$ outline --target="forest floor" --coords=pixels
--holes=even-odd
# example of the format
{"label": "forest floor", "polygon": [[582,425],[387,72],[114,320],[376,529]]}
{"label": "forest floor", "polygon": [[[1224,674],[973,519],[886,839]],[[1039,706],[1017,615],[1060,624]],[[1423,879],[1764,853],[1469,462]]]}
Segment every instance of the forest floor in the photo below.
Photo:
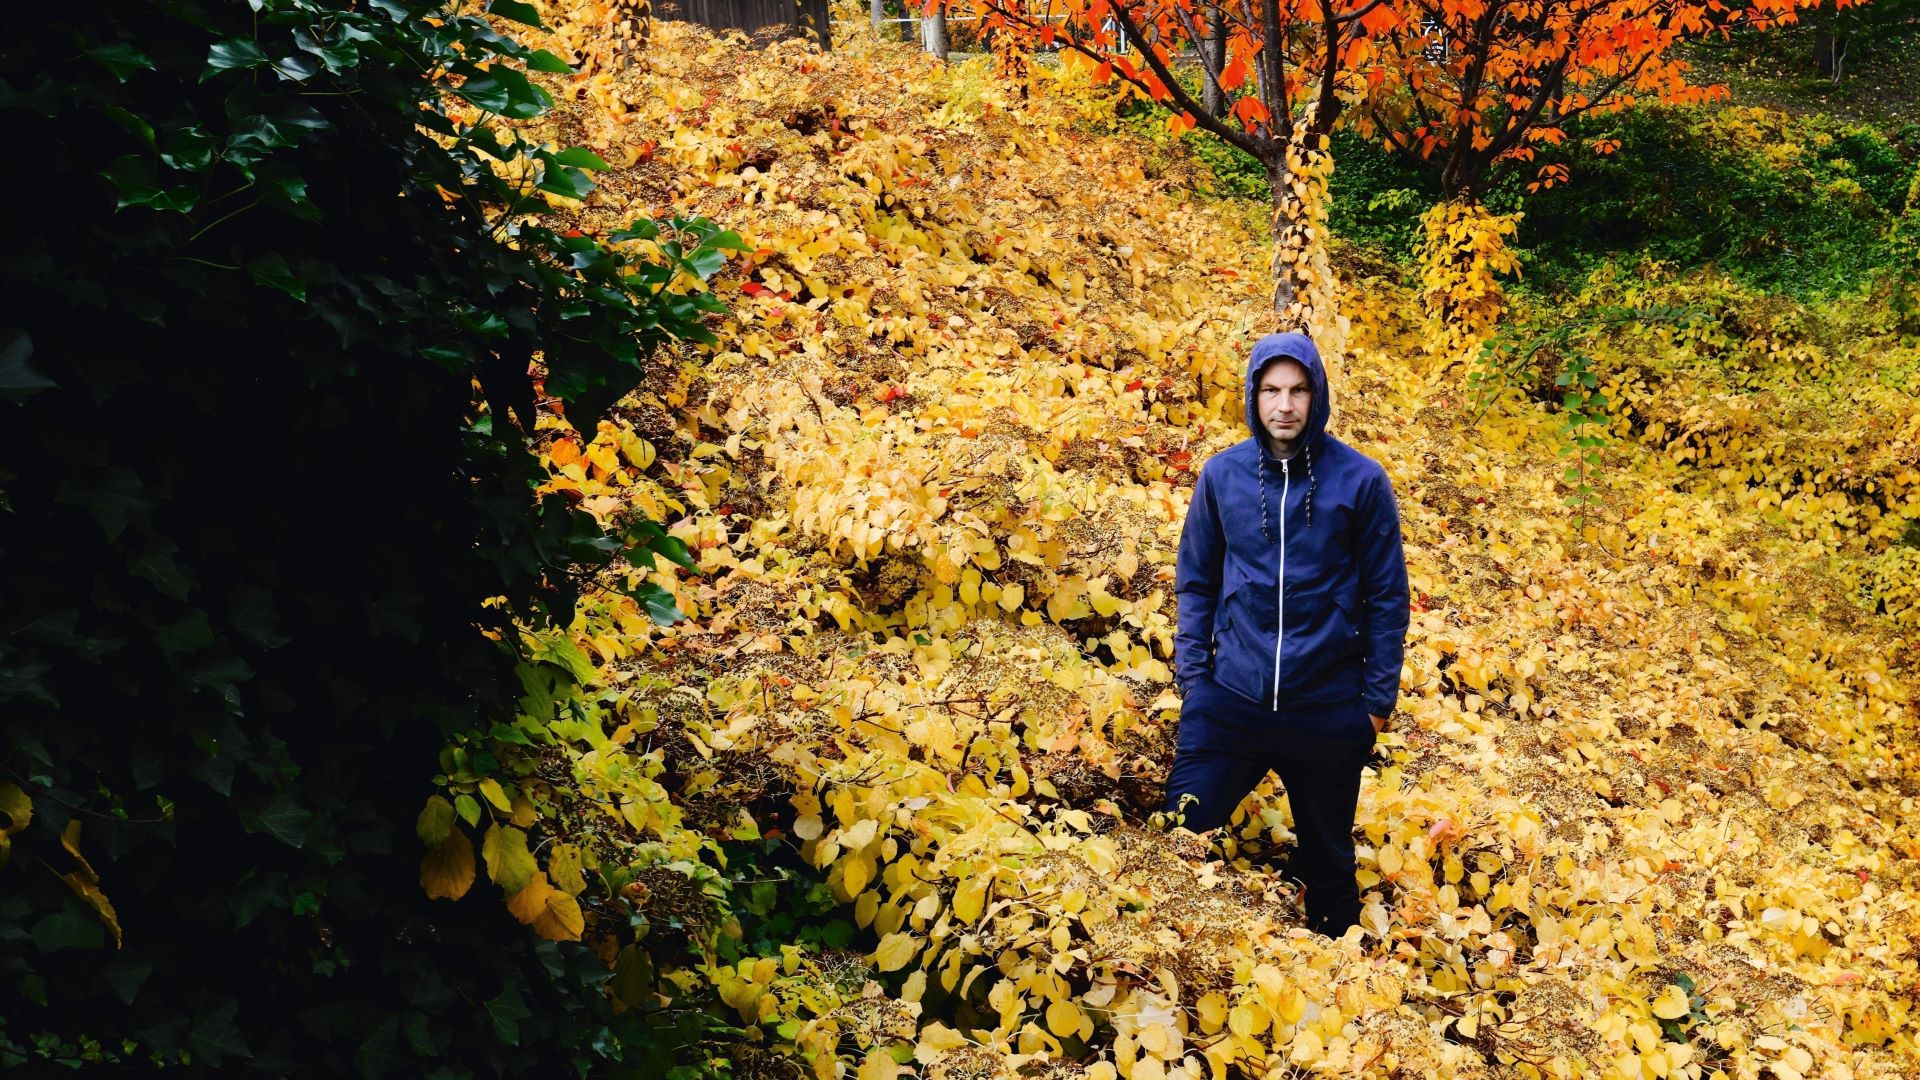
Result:
{"label": "forest floor", "polygon": [[785,839],[857,923],[855,992],[822,998],[828,952],[714,975],[748,1029],[734,1072],[877,1076],[1087,1075],[1145,1080],[1213,1074],[1427,1076],[1920,1076],[1920,844],[1914,519],[1920,518],[1920,358],[1870,296],[1811,312],[1702,277],[1598,281],[1581,302],[1687,304],[1706,312],[1680,330],[1610,330],[1590,342],[1613,407],[1594,505],[1570,512],[1550,366],[1517,379],[1478,423],[1463,364],[1435,350],[1418,296],[1350,261],[1340,295],[1349,347],[1332,362],[1333,433],[1386,466],[1399,500],[1415,599],[1399,712],[1365,778],[1358,819],[1364,924],[1335,941],[1302,929],[1294,890],[1271,865],[1292,841],[1285,795],[1269,782],[1246,801],[1223,847],[1153,823],[1181,706],[1170,686],[1174,554],[1192,479],[1207,457],[1244,438],[1238,383],[1248,345],[1271,325],[1260,223],[1231,205],[1188,199],[1179,168],[1147,178],[1134,143],[1082,124],[1112,103],[1072,75],[1042,75],[1026,101],[974,64],[945,68],[908,46],[850,42],[828,57],[792,41],[747,54],[695,27],[659,24],[647,71],[566,83],[548,136],[591,148],[614,165],[584,204],[556,209],[554,224],[596,233],[676,210],[740,231],[755,250],[722,272],[721,344],[656,356],[648,384],[586,441],[552,417],[543,436],[559,489],[607,519],[638,509],[688,542],[701,573],[655,572],[690,619],[656,628],[613,594],[585,607],[574,639],[633,722],[615,734],[644,756],[688,827]]}
{"label": "forest floor", "polygon": [[1920,68],[1920,35],[1909,28],[1900,33],[1871,35],[1853,42],[1839,81],[1820,77],[1812,57],[1813,30],[1805,26],[1760,37],[1745,34],[1731,43],[1705,42],[1687,46],[1682,53],[1696,67],[1696,80],[1727,84],[1731,104],[1768,106],[1796,114],[1821,113],[1849,121],[1875,125],[1901,138],[1912,151],[1920,137],[1920,85],[1913,76]]}

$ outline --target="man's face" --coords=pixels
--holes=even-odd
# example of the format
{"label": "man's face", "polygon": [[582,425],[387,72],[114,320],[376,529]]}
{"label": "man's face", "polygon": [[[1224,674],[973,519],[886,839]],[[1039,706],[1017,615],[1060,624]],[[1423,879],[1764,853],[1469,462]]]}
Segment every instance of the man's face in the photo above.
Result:
{"label": "man's face", "polygon": [[1308,373],[1303,365],[1294,360],[1281,360],[1266,366],[1257,385],[1257,414],[1268,435],[1278,443],[1289,445],[1303,434],[1312,402],[1312,391]]}

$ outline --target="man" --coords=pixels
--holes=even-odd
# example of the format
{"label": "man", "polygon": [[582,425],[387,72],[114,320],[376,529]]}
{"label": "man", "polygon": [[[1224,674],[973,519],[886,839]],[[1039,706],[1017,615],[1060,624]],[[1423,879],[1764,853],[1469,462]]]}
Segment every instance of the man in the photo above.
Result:
{"label": "man", "polygon": [[1282,333],[1260,338],[1249,359],[1245,384],[1246,421],[1252,436],[1207,460],[1196,482],[1177,556],[1176,678],[1185,699],[1165,804],[1196,832],[1220,827],[1269,770],[1277,771],[1289,797],[1298,840],[1290,872],[1304,883],[1308,926],[1335,936],[1359,920],[1352,833],[1362,767],[1396,706],[1410,603],[1398,512],[1387,474],[1379,464],[1326,433],[1330,402],[1324,366],[1313,343],[1301,333]]}

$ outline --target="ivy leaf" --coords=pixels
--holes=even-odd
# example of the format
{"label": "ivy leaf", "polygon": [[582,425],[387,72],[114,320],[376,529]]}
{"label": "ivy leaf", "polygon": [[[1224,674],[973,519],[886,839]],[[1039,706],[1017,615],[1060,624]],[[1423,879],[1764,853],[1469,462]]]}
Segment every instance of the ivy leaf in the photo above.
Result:
{"label": "ivy leaf", "polygon": [[224,71],[233,70],[247,70],[266,64],[269,60],[260,46],[251,40],[235,38],[217,43],[211,47],[206,67],[201,76],[201,83]]}
{"label": "ivy leaf", "polygon": [[545,91],[532,85],[524,74],[499,64],[495,64],[483,70],[477,69],[454,91],[457,95],[479,107],[512,119],[530,119],[539,115],[552,104]]}
{"label": "ivy leaf", "polygon": [[298,301],[305,302],[307,297],[305,282],[295,274],[284,258],[276,252],[265,256],[247,265],[248,273],[256,283],[276,289]]}
{"label": "ivy leaf", "polygon": [[192,187],[185,185],[162,186],[151,165],[142,158],[126,154],[100,174],[120,191],[116,207],[143,206],[157,210],[184,213],[191,210],[197,203],[197,194]]}
{"label": "ivy leaf", "polygon": [[313,811],[298,804],[285,793],[280,793],[253,814],[242,813],[241,822],[248,833],[266,833],[294,848],[303,847],[308,827],[314,816]]}
{"label": "ivy leaf", "polygon": [[123,128],[138,138],[150,148],[157,149],[155,131],[149,122],[143,118],[120,106],[110,105],[100,110],[106,115],[113,119]]}
{"label": "ivy leaf", "polygon": [[124,83],[136,72],[144,70],[153,70],[155,65],[147,55],[131,45],[123,42],[116,42],[88,50],[88,56],[111,72],[119,82]]}
{"label": "ivy leaf", "polygon": [[30,336],[19,329],[7,328],[0,335],[5,344],[0,344],[0,397],[17,402],[35,393],[57,388],[58,384],[38,372],[29,362],[33,351]]}
{"label": "ivy leaf", "polygon": [[[595,185],[585,172],[575,168],[563,167],[548,170],[536,189],[571,199],[582,199],[592,192]],[[576,269],[581,268],[576,259]]]}
{"label": "ivy leaf", "polygon": [[239,1002],[229,998],[216,1008],[203,1016],[188,1033],[185,1041],[198,1057],[205,1060],[209,1066],[217,1067],[228,1057],[251,1057],[251,1052],[235,1022]]}
{"label": "ivy leaf", "polygon": [[57,910],[35,922],[29,935],[42,954],[50,954],[69,948],[100,948],[106,944],[106,932],[99,920],[70,901]]}
{"label": "ivy leaf", "polygon": [[659,626],[670,626],[684,620],[688,617],[678,609],[676,600],[671,592],[652,582],[642,582],[627,593],[634,599],[640,602],[649,618]]}
{"label": "ivy leaf", "polygon": [[497,15],[537,28],[546,29],[540,18],[538,11],[533,5],[516,0],[493,0],[488,7],[489,13]]}
{"label": "ivy leaf", "polygon": [[512,1046],[519,1045],[519,1022],[530,1019],[532,1014],[525,1004],[513,980],[508,980],[500,995],[483,1003],[492,1022],[496,1035],[504,1042]]}
{"label": "ivy leaf", "polygon": [[152,964],[141,961],[132,955],[122,954],[102,972],[102,978],[114,991],[123,1004],[131,1004],[153,970]]}
{"label": "ivy leaf", "polygon": [[296,53],[275,58],[272,62],[273,69],[285,80],[296,82],[303,82],[319,72],[321,64],[311,56]]}
{"label": "ivy leaf", "polygon": [[289,165],[281,162],[267,162],[257,170],[259,188],[269,202],[304,220],[319,220],[323,215],[319,207],[309,199],[307,184],[304,178]]}
{"label": "ivy leaf", "polygon": [[548,73],[561,74],[569,74],[574,70],[564,59],[549,51],[542,49],[537,49],[530,54],[527,61],[528,67],[532,70]]}
{"label": "ivy leaf", "polygon": [[582,147],[571,147],[551,155],[551,160],[561,165],[597,171],[609,171],[610,165],[598,155]]}
{"label": "ivy leaf", "polygon": [[218,144],[214,138],[198,125],[191,125],[169,132],[160,156],[161,162],[171,168],[187,171],[202,171],[210,165]]}

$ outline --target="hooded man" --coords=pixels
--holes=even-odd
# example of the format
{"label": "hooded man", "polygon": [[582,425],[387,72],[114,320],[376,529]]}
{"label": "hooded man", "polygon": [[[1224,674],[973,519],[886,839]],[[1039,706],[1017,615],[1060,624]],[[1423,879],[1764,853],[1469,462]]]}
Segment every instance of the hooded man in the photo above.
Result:
{"label": "hooded man", "polygon": [[1207,460],[1196,481],[1178,552],[1175,670],[1184,701],[1165,805],[1196,832],[1220,827],[1269,770],[1278,772],[1292,808],[1297,845],[1289,871],[1306,886],[1307,924],[1318,932],[1336,936],[1359,920],[1352,831],[1362,769],[1397,702],[1410,599],[1397,504],[1383,467],[1325,432],[1331,406],[1324,366],[1313,343],[1300,333],[1261,337],[1250,354],[1245,381],[1246,421],[1252,436]]}

